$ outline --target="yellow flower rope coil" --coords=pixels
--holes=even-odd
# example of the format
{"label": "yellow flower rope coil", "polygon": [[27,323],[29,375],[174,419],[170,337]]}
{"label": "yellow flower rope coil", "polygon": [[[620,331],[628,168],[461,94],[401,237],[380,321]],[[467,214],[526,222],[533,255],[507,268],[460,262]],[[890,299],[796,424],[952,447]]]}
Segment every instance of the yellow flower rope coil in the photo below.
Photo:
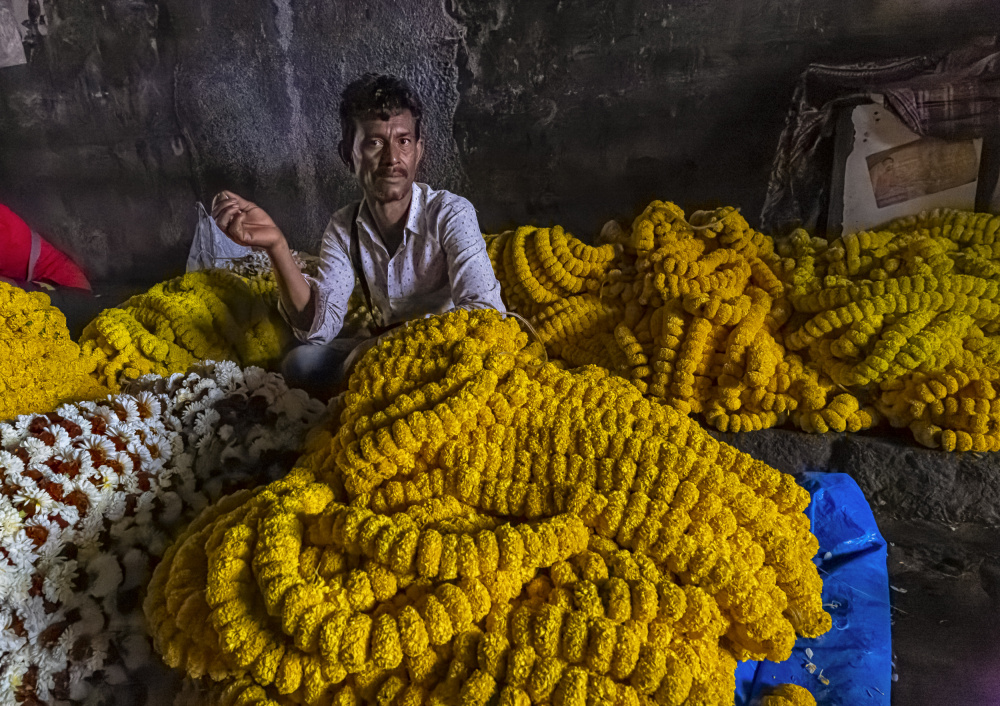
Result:
{"label": "yellow flower rope coil", "polygon": [[118,390],[120,377],[136,378],[146,374],[166,375],[185,371],[193,364],[202,360],[232,360],[244,366],[270,367],[280,359],[290,335],[277,310],[276,284],[272,274],[247,278],[226,270],[217,269],[193,272],[156,285],[147,292],[133,297],[119,307],[103,311],[85,329],[80,341],[83,350],[97,359],[97,379],[112,390]]}
{"label": "yellow flower rope coil", "polygon": [[172,546],[154,573],[144,608],[157,647],[169,664],[217,682],[211,700],[218,704],[487,704],[631,704],[732,703],[736,660],[788,658],[797,633],[816,637],[831,626],[820,600],[821,581],[811,560],[818,547],[803,513],[810,497],[793,479],[711,438],[687,416],[644,398],[634,386],[593,366],[569,372],[542,362],[539,344],[529,345],[515,320],[490,311],[457,312],[408,324],[365,354],[352,375],[337,425],[315,434],[299,466],[281,482],[229,497],[203,514]]}
{"label": "yellow flower rope coil", "polygon": [[[524,228],[488,238],[490,254],[509,307],[530,317],[550,355],[572,365],[598,364],[626,378],[652,400],[671,405],[685,413],[699,413],[707,423],[722,431],[749,431],[775,426],[790,418],[809,431],[856,431],[873,425],[879,418],[872,406],[835,404],[835,385],[825,375],[785,348],[782,328],[792,311],[784,283],[793,263],[776,255],[770,239],[749,227],[736,210],[729,208],[692,214],[690,222],[676,205],[655,200],[614,243],[593,248],[565,235],[561,229]],[[579,254],[581,262],[598,261],[599,267],[566,266],[577,278],[564,277],[544,256],[550,242],[567,243],[562,250]]]}
{"label": "yellow flower rope coil", "polygon": [[50,298],[42,292],[30,293],[0,280],[0,420],[10,419],[21,414],[46,413],[67,402],[100,397],[108,393],[89,376],[97,362],[90,356],[81,354],[81,348],[72,341],[62,312],[50,305]]}
{"label": "yellow flower rope coil", "polygon": [[786,338],[789,348],[807,351],[815,367],[840,387],[865,393],[893,426],[909,427],[922,444],[951,451],[1000,451],[1000,405],[994,383],[1000,376],[1000,240],[997,236],[1000,216],[944,210],[892,222],[880,231],[849,234],[829,244],[796,231],[786,249],[799,263],[791,278],[790,298],[796,311]]}
{"label": "yellow flower rope coil", "polygon": [[890,223],[881,231],[850,234],[830,244],[799,230],[775,249],[771,239],[752,229],[731,207],[686,216],[675,204],[654,201],[615,242],[594,249],[558,229],[524,228],[485,238],[508,308],[529,317],[551,357],[570,366],[597,364],[627,379],[651,399],[700,416],[720,431],[751,431],[791,422],[807,432],[861,431],[885,419],[895,426],[908,426],[920,443],[949,450],[1000,451],[1000,401],[993,386],[1000,373],[1000,216],[941,210]]}

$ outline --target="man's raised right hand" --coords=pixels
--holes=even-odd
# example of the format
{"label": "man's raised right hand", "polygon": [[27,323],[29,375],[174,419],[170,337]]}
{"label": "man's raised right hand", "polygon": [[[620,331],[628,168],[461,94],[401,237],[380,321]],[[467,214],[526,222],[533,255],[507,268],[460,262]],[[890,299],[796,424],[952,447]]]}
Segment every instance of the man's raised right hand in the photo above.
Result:
{"label": "man's raised right hand", "polygon": [[240,245],[269,250],[284,242],[284,235],[265,211],[255,204],[229,191],[222,191],[213,199],[212,215],[220,229],[232,240]]}

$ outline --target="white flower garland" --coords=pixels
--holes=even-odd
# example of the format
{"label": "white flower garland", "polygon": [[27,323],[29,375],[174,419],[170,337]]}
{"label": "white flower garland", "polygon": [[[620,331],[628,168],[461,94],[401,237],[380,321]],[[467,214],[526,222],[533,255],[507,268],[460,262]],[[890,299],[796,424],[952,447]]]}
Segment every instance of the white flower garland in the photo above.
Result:
{"label": "white flower garland", "polygon": [[101,401],[65,405],[44,416],[26,415],[0,425],[0,704],[80,702],[96,695],[94,685],[122,683],[130,670],[141,668],[150,654],[138,594],[147,582],[153,561],[162,554],[174,531],[222,494],[275,479],[290,468],[308,430],[316,424],[326,407],[300,390],[289,390],[280,375],[227,362],[205,364],[187,375],[145,376],[123,393]]}

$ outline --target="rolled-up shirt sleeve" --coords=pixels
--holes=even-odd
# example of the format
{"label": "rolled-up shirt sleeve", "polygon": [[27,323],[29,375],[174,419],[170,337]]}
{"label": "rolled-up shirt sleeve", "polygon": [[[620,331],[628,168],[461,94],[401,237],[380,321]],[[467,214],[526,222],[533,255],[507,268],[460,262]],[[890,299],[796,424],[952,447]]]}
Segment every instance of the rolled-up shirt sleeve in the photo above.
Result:
{"label": "rolled-up shirt sleeve", "polygon": [[292,324],[287,312],[279,299],[279,310],[281,314],[290,325],[296,338],[304,343],[315,344],[326,344],[333,340],[341,330],[347,314],[349,300],[355,284],[354,270],[348,252],[332,220],[323,237],[321,248],[319,272],[316,278],[304,275],[311,289],[315,307],[312,325],[308,330],[297,328]]}
{"label": "rolled-up shirt sleeve", "polygon": [[440,233],[442,247],[446,254],[453,304],[460,308],[492,308],[505,313],[500,285],[494,273],[472,204],[466,199],[459,197],[451,207],[441,212]]}

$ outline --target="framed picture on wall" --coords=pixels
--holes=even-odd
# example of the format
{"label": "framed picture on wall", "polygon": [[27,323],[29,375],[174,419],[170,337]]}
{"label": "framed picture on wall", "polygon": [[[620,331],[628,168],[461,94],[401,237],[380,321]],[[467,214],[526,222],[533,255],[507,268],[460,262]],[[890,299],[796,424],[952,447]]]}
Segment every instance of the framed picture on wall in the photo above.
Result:
{"label": "framed picture on wall", "polygon": [[827,235],[831,240],[844,233],[872,229],[893,219],[936,208],[949,208],[965,210],[1000,211],[996,139],[947,140],[921,136],[913,132],[891,111],[878,102],[842,107],[837,118]]}

